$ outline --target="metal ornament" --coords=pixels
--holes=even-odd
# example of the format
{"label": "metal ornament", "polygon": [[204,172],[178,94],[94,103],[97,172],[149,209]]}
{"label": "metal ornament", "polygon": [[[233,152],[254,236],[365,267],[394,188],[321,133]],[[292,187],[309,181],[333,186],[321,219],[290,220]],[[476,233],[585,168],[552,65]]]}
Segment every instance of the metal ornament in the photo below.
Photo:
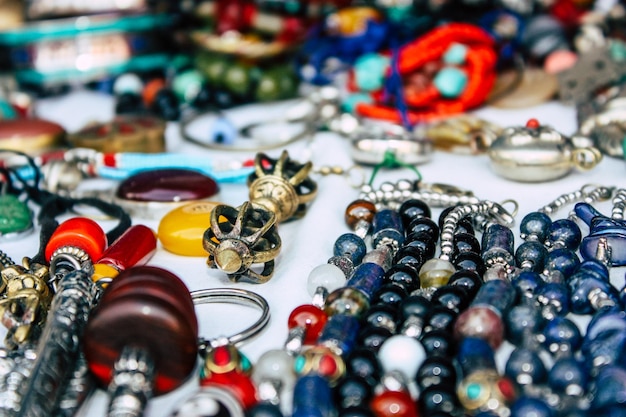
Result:
{"label": "metal ornament", "polygon": [[472,115],[465,114],[448,118],[433,123],[425,127],[424,132],[424,136],[431,141],[436,149],[458,153],[464,153],[477,154],[484,153],[495,140],[502,131],[502,127]]}
{"label": "metal ornament", "polygon": [[602,159],[602,153],[591,144],[591,140],[583,138],[572,139],[560,133],[550,126],[538,124],[537,120],[531,119],[526,126],[512,127],[505,129],[488,150],[488,154],[495,172],[505,178],[516,181],[525,182],[540,182],[558,179],[568,174],[572,169],[589,170],[595,167]]}

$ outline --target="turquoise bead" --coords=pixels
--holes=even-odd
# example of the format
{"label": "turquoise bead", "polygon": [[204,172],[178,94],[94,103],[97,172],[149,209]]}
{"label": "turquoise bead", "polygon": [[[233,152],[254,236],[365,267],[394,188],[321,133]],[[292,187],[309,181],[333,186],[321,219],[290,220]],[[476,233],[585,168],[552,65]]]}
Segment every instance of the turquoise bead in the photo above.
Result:
{"label": "turquoise bead", "polygon": [[384,77],[390,62],[389,58],[383,56],[375,53],[371,53],[363,55],[356,60],[354,67],[356,84],[360,90],[367,91],[373,91],[378,90],[383,87]]}
{"label": "turquoise bead", "polygon": [[460,65],[464,64],[467,54],[468,49],[465,45],[457,43],[451,44],[443,55],[443,63],[450,65]]}
{"label": "turquoise bead", "polygon": [[434,85],[443,97],[448,98],[456,98],[463,92],[466,87],[468,80],[467,74],[458,68],[452,67],[446,67],[438,72],[433,81]]}
{"label": "turquoise bead", "polygon": [[18,115],[15,109],[9,102],[2,99],[0,99],[0,120],[5,119],[15,119],[19,116]]}
{"label": "turquoise bead", "polygon": [[342,110],[350,113],[354,114],[358,104],[362,103],[373,104],[373,98],[367,94],[363,93],[355,93],[351,94],[344,98],[342,105]]}
{"label": "turquoise bead", "polygon": [[176,75],[172,82],[172,89],[180,101],[187,103],[192,102],[196,97],[202,88],[205,82],[205,78],[197,69],[191,69]]}

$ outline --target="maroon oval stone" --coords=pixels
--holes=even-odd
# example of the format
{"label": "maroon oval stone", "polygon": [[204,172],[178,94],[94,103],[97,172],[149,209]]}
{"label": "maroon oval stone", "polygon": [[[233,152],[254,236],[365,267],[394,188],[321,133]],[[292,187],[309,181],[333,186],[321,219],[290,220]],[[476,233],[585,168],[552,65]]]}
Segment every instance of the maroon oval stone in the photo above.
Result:
{"label": "maroon oval stone", "polygon": [[206,199],[215,195],[219,192],[219,187],[216,181],[210,177],[197,171],[174,168],[168,169],[159,169],[140,172],[129,177],[120,183],[117,189],[116,196],[121,199],[145,202],[180,202]]}

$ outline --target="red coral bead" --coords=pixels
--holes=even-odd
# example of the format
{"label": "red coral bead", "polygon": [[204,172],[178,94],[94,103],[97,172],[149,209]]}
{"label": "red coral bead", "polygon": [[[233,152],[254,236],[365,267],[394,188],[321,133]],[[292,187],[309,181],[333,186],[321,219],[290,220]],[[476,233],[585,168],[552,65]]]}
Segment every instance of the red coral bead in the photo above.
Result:
{"label": "red coral bead", "polygon": [[305,333],[304,344],[314,344],[327,321],[328,317],[324,311],[314,305],[306,304],[297,307],[293,310],[288,319],[288,328],[291,329],[297,327],[301,327],[306,329]]}

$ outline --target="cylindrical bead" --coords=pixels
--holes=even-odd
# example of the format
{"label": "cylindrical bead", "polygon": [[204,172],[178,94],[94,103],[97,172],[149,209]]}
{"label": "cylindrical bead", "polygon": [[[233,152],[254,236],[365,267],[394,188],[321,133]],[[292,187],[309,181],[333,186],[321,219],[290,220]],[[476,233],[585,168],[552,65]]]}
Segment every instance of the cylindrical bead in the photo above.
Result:
{"label": "cylindrical bead", "polygon": [[355,347],[360,325],[358,317],[340,314],[330,317],[318,338],[318,344],[328,345],[336,347],[341,351],[343,355],[349,354]]}
{"label": "cylindrical bead", "polygon": [[293,395],[293,410],[292,417],[330,417],[334,416],[333,398],[331,389],[329,385],[329,381],[320,375],[312,374],[300,376],[295,385]]}
{"label": "cylindrical bead", "polygon": [[88,218],[76,217],[67,220],[59,225],[50,238],[46,246],[45,253],[46,260],[50,260],[53,256],[54,252],[63,247],[76,247],[85,251],[92,261],[100,259],[107,245],[107,239],[105,233],[98,223]]}
{"label": "cylindrical bead", "polygon": [[358,266],[346,283],[346,286],[360,290],[369,298],[371,298],[372,294],[382,285],[385,271],[382,267],[374,263],[366,263]]}

